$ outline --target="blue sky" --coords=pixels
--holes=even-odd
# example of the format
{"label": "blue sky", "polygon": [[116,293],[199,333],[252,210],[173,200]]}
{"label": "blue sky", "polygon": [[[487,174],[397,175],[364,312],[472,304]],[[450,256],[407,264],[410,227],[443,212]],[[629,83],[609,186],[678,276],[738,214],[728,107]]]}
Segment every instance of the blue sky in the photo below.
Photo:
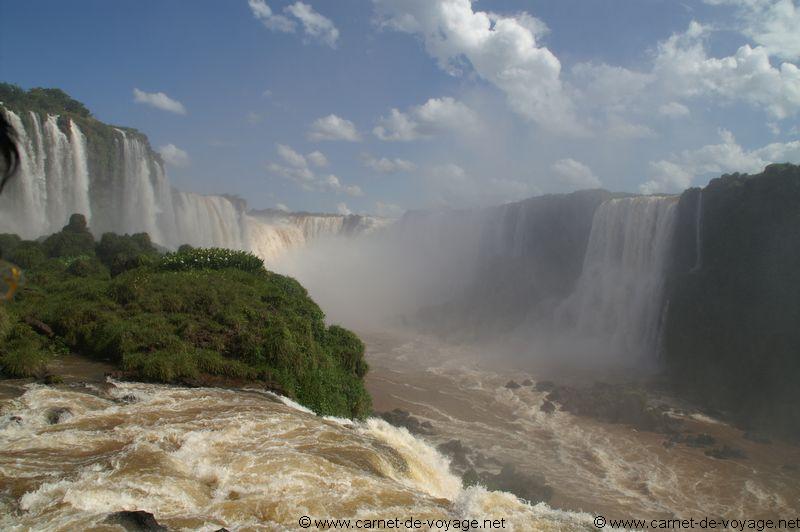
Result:
{"label": "blue sky", "polygon": [[60,87],[86,104],[102,121],[139,128],[165,156],[171,181],[179,188],[200,192],[238,194],[256,208],[286,206],[292,210],[374,212],[393,216],[409,208],[493,204],[539,194],[595,187],[638,192],[674,192],[724,172],[755,171],[772,160],[800,162],[798,119],[800,103],[800,10],[795,0],[558,0],[280,0],[81,2],[0,0],[0,79],[24,86]]}

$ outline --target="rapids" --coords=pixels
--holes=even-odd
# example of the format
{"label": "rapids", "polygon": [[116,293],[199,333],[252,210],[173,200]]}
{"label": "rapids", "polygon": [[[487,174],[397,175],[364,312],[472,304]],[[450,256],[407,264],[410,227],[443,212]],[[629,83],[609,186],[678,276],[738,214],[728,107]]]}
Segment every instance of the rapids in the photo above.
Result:
{"label": "rapids", "polygon": [[[489,492],[480,487],[463,488],[460,479],[449,472],[448,461],[429,444],[376,418],[362,422],[320,417],[266,392],[184,388],[110,381],[106,384],[51,387],[33,384],[25,385],[22,395],[1,401],[0,434],[0,527],[4,530],[115,530],[104,521],[110,512],[138,509],[152,512],[161,524],[179,530],[296,530],[300,517],[325,518],[507,519],[507,531],[591,529],[589,515],[555,510],[544,504],[532,506],[507,493]],[[48,415],[62,407],[57,424],[49,424]]]}

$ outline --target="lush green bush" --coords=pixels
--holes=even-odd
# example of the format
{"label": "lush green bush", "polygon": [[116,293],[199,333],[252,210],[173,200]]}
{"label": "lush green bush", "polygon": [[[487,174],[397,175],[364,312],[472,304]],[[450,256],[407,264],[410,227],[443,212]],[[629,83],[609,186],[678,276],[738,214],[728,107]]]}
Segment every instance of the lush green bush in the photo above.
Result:
{"label": "lush green bush", "polygon": [[[359,417],[369,414],[370,400],[362,382],[367,370],[363,343],[351,332],[336,326],[326,327],[323,313],[296,280],[266,271],[260,259],[246,252],[215,249],[185,249],[159,259],[147,235],[120,236],[108,233],[97,243],[96,254],[47,258],[38,243],[20,242],[13,256],[28,257],[27,284],[0,315],[0,372],[15,376],[41,375],[48,360],[63,347],[86,356],[111,361],[132,378],[158,382],[191,383],[226,382],[240,385],[256,381],[284,393],[322,414]],[[54,330],[53,338],[40,335],[24,322],[33,318]]]}
{"label": "lush green bush", "polygon": [[67,113],[89,118],[91,114],[83,104],[73,99],[62,90],[53,88],[33,88],[27,91],[15,85],[7,83],[0,83],[0,101],[11,107],[53,114],[60,114]]}
{"label": "lush green bush", "polygon": [[114,233],[104,233],[96,247],[96,252],[99,259],[110,271],[114,276],[127,270],[154,263],[158,260],[159,254],[146,232],[132,235],[118,235]]}
{"label": "lush green bush", "polygon": [[95,254],[95,242],[93,237],[88,228],[86,220],[84,216],[80,214],[73,214],[70,219],[69,223],[61,231],[50,236],[43,241],[43,251],[50,257],[66,257],[89,256]]}
{"label": "lush green bush", "polygon": [[47,345],[44,339],[28,326],[22,323],[16,322],[7,327],[7,331],[0,346],[0,373],[16,378],[33,377],[43,374],[46,362],[52,354],[51,346]]}
{"label": "lush green bush", "polygon": [[37,268],[44,264],[47,260],[47,256],[41,243],[30,241],[21,241],[8,256],[9,260],[25,270],[29,270]]}
{"label": "lush green bush", "polygon": [[231,268],[253,273],[264,271],[263,261],[250,252],[216,248],[189,248],[181,247],[182,251],[168,254],[162,258],[158,265],[160,269],[172,271],[202,270],[207,269],[217,270]]}
{"label": "lush green bush", "polygon": [[23,240],[17,235],[13,234],[0,234],[0,258],[4,258],[8,259],[14,251],[19,245]]}

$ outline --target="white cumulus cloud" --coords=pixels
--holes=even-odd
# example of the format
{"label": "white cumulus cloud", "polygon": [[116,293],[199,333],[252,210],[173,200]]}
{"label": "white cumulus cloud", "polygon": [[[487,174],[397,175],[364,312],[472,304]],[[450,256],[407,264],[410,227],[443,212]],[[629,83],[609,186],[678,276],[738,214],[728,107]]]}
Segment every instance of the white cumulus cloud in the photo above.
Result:
{"label": "white cumulus cloud", "polygon": [[561,63],[557,57],[537,41],[546,26],[527,13],[505,16],[483,11],[474,11],[471,0],[373,0],[381,24],[385,27],[420,36],[428,53],[435,58],[443,69],[452,74],[459,74],[468,66],[479,76],[495,86],[504,93],[512,109],[524,117],[553,131],[572,134],[584,134],[585,130],[576,117],[574,105],[561,80]]}
{"label": "white cumulus cloud", "polygon": [[740,146],[731,132],[720,129],[720,143],[707,145],[695,150],[685,150],[667,160],[654,161],[649,164],[650,179],[639,187],[643,193],[670,192],[678,192],[690,186],[695,177],[704,174],[717,174],[731,172],[757,173],[769,164],[777,162],[787,162],[800,163],[800,141],[792,141],[784,143],[772,143],[754,150],[747,150]]}
{"label": "white cumulus cloud", "polygon": [[555,173],[558,180],[572,190],[598,188],[602,186],[600,179],[596,176],[588,166],[571,158],[557,160],[550,168]]}
{"label": "white cumulus cloud", "polygon": [[307,155],[308,160],[316,167],[325,167],[329,165],[328,159],[322,152],[318,151],[313,151]]}
{"label": "white cumulus cloud", "polygon": [[137,88],[133,88],[134,102],[138,103],[142,103],[159,109],[178,114],[186,114],[186,110],[183,104],[176,100],[171,98],[163,92],[147,93]]}
{"label": "white cumulus cloud", "polygon": [[690,111],[688,107],[678,102],[673,101],[662,105],[659,108],[659,113],[664,116],[672,118],[676,118],[689,115]]}
{"label": "white cumulus cloud", "polygon": [[393,107],[389,115],[380,119],[377,126],[373,130],[374,135],[384,141],[410,141],[430,137],[447,132],[472,130],[476,127],[478,120],[475,114],[467,105],[450,97],[432,98],[423,104],[410,107],[405,113]]}
{"label": "white cumulus cloud", "polygon": [[157,150],[166,164],[178,167],[187,167],[190,163],[190,158],[187,152],[170,143],[162,146]]}
{"label": "white cumulus cloud", "polygon": [[384,157],[376,158],[368,154],[362,154],[362,161],[365,167],[382,174],[391,174],[403,172],[411,172],[415,170],[416,166],[413,162],[399,158],[392,159]]}
{"label": "white cumulus cloud", "polygon": [[706,3],[714,5],[730,5],[736,8],[739,21],[739,28],[742,33],[752,39],[757,44],[764,46],[771,55],[789,60],[795,60],[800,58],[800,9],[794,0],[706,0]]}
{"label": "white cumulus cloud", "polygon": [[313,122],[308,133],[308,139],[315,141],[342,141],[357,142],[362,140],[354,123],[338,116],[334,114],[330,114]]}
{"label": "white cumulus cloud", "polygon": [[268,30],[286,33],[293,33],[297,30],[298,22],[302,26],[304,34],[311,39],[315,40],[334,48],[336,47],[340,34],[338,29],[332,21],[314,10],[312,6],[299,1],[285,7],[282,14],[275,13],[264,0],[248,0],[248,4],[254,17],[259,20]]}

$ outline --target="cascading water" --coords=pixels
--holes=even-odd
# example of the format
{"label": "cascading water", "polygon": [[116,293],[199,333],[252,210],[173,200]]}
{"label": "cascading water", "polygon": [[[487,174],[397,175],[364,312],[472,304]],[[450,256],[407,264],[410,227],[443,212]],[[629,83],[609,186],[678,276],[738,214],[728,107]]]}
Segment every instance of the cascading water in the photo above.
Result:
{"label": "cascading water", "polygon": [[211,246],[252,251],[266,260],[273,260],[287,251],[317,238],[367,232],[380,225],[377,220],[369,217],[301,214],[285,214],[278,219],[248,215],[244,205],[222,196],[207,196],[174,190],[166,177],[162,163],[142,137],[134,132],[108,127],[110,142],[106,161],[94,165],[90,159],[87,138],[75,120],[29,112],[24,118],[5,107],[0,108],[17,133],[20,150],[20,172],[0,199],[0,232],[16,233],[25,238],[37,238],[60,230],[72,213],[84,214],[97,236],[107,231],[121,233],[147,232],[155,243],[174,248],[185,243],[197,246]]}
{"label": "cascading water", "polygon": [[637,197],[610,200],[602,204],[595,213],[582,272],[573,294],[556,310],[556,324],[559,331],[568,338],[587,344],[595,352],[599,351],[624,362],[641,362],[655,358],[663,307],[664,274],[675,226],[677,197]]}
{"label": "cascading water", "polygon": [[2,109],[8,121],[17,133],[20,150],[20,174],[25,175],[26,179],[16,179],[9,182],[7,192],[0,197],[0,224],[5,230],[29,237],[37,236],[48,229],[46,220],[47,194],[44,162],[45,158],[42,133],[38,115],[32,114],[33,131],[31,136],[28,135],[20,116],[10,111]]}
{"label": "cascading water", "polygon": [[702,206],[703,204],[702,189],[700,189],[697,196],[697,201],[695,221],[695,263],[690,272],[698,272],[702,267],[702,235],[703,213]]}

